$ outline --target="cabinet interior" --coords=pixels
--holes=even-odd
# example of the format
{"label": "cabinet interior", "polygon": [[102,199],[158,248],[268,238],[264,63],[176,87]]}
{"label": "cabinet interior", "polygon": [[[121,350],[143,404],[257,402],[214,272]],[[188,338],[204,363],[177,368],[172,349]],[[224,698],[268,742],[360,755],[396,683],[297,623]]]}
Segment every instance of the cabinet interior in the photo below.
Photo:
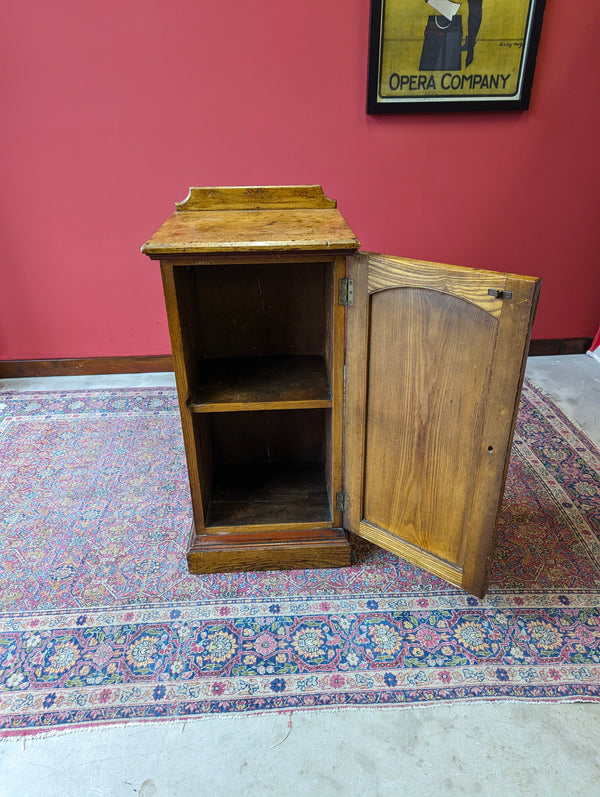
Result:
{"label": "cabinet interior", "polygon": [[183,353],[188,383],[187,409],[192,415],[198,459],[203,464],[200,476],[205,525],[210,531],[260,530],[288,528],[302,529],[322,527],[332,523],[332,400],[334,276],[334,261],[182,266],[175,267],[175,287],[183,337]]}

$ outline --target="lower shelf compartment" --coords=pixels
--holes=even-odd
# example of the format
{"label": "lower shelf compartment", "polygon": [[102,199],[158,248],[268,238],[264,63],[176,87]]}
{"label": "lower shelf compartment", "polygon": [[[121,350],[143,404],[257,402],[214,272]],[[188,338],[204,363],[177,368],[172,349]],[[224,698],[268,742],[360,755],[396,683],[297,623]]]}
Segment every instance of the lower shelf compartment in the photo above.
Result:
{"label": "lower shelf compartment", "polygon": [[349,566],[351,562],[351,546],[346,533],[343,529],[289,530],[275,532],[209,533],[197,535],[192,525],[187,557],[188,569],[192,574],[262,570],[282,570],[312,568],[333,568]]}
{"label": "lower shelf compartment", "polygon": [[267,526],[305,528],[332,524],[332,516],[322,462],[294,463],[252,463],[221,466],[215,470],[212,494],[206,521],[207,532],[230,531],[240,531],[248,527]]}

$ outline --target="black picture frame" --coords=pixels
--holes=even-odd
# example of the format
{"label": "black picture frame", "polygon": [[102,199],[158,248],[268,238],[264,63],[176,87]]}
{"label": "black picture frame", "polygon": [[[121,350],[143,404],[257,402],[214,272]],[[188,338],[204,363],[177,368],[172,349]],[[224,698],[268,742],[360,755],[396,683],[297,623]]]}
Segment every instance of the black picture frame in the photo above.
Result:
{"label": "black picture frame", "polygon": [[[525,110],[529,107],[532,85],[545,5],[545,0],[512,0],[508,16],[506,0],[371,0],[371,7],[367,110],[369,114],[436,111]],[[445,17],[440,8],[450,15]],[[498,14],[494,18],[494,5]]]}

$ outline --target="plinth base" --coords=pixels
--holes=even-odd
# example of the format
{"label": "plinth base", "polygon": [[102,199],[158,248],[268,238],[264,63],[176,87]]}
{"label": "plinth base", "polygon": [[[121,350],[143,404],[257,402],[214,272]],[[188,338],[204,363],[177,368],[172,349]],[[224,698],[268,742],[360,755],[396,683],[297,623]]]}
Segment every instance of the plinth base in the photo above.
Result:
{"label": "plinth base", "polygon": [[193,523],[186,560],[189,572],[193,574],[261,570],[282,570],[312,568],[332,568],[349,566],[351,562],[351,548],[346,532],[342,529],[296,530],[267,532],[209,533],[197,535]]}

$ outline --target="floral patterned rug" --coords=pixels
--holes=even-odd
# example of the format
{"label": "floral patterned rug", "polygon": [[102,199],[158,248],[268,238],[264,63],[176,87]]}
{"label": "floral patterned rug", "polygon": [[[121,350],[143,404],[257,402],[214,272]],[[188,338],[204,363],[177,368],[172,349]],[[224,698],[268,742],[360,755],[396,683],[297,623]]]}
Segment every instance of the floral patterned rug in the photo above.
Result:
{"label": "floral patterned rug", "polygon": [[185,548],[191,513],[175,390],[158,388],[0,394],[0,735],[23,734],[118,722],[189,718],[201,715],[337,707],[394,707],[455,700],[600,700],[600,454],[538,389],[525,383],[489,592],[482,602],[356,537],[351,568],[194,576],[186,573]]}

